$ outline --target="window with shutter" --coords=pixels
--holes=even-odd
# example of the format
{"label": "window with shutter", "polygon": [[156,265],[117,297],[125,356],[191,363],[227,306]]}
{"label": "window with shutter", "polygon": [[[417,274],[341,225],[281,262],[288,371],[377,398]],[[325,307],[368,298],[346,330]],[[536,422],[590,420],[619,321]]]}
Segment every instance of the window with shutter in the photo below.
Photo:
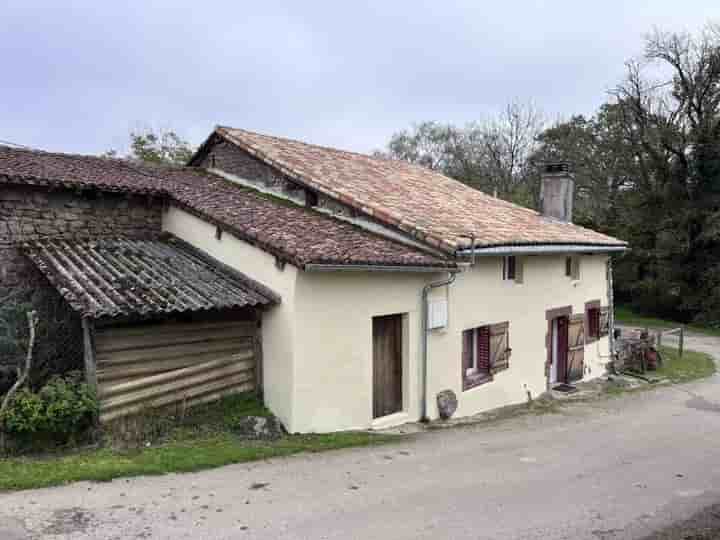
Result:
{"label": "window with shutter", "polygon": [[490,326],[490,373],[494,374],[509,368],[509,362],[511,350],[509,346],[509,322],[504,322]]}
{"label": "window with shutter", "polygon": [[508,345],[509,341],[509,324],[506,322],[492,325],[488,325],[462,331],[462,370],[463,390],[467,390],[484,383],[492,381],[494,373],[500,372],[509,367],[510,350]]}

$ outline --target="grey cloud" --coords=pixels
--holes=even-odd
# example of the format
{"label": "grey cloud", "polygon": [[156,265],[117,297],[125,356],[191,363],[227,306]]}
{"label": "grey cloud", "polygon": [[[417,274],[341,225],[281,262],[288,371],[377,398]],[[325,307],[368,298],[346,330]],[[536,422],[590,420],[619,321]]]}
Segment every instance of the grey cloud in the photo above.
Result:
{"label": "grey cloud", "polygon": [[642,34],[657,24],[663,28],[697,30],[706,20],[720,17],[720,6],[710,0],[633,2],[610,0],[603,3],[562,0],[494,3],[479,1],[309,2],[168,1],[111,3],[10,1],[0,16],[0,57],[3,67],[0,88],[0,139],[53,150],[94,153],[126,144],[128,130],[144,125],[171,127],[198,144],[217,122],[362,151],[382,146],[392,132],[426,118],[463,123],[498,110],[511,98],[532,99],[550,116],[592,112],[605,99],[605,93],[622,75],[624,60],[642,51]]}

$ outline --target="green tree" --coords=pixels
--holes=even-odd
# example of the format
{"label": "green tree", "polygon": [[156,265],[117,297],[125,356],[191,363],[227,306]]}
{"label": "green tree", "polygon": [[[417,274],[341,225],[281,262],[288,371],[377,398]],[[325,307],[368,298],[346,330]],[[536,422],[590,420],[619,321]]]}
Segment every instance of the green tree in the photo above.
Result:
{"label": "green tree", "polygon": [[645,312],[720,325],[720,32],[717,26],[710,26],[697,35],[656,31],[646,38],[645,52],[641,60],[627,62],[627,76],[612,93],[611,100],[592,118],[577,117],[546,130],[540,137],[541,146],[536,155],[539,159],[566,159],[576,164],[578,192],[578,216],[580,220],[630,241],[632,250],[618,261],[616,279],[618,297]]}
{"label": "green tree", "polygon": [[[126,158],[152,164],[179,165],[186,165],[194,153],[195,149],[192,145],[180,137],[173,130],[162,130],[158,132],[148,129],[140,131],[134,131],[130,133],[130,151]],[[112,150],[104,155],[108,157],[118,157],[118,151]]]}

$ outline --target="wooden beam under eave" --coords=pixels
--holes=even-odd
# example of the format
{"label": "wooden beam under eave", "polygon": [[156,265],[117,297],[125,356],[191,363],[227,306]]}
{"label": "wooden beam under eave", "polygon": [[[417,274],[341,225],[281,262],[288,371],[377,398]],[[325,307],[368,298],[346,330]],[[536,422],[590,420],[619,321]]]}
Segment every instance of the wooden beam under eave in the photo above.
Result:
{"label": "wooden beam under eave", "polygon": [[264,401],[263,378],[263,366],[262,329],[262,320],[263,314],[262,310],[256,308],[255,313],[255,327],[254,348],[256,384],[256,394],[261,401]]}
{"label": "wooden beam under eave", "polygon": [[92,320],[87,317],[83,317],[82,320],[83,335],[84,355],[84,368],[86,382],[93,390],[97,391],[97,383],[96,362],[94,336],[94,325]]}

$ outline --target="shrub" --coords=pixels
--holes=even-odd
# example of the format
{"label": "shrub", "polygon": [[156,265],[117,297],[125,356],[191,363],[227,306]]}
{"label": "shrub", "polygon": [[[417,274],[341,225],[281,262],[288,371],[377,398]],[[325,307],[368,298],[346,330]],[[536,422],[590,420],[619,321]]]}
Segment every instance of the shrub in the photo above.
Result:
{"label": "shrub", "polygon": [[36,392],[26,388],[20,390],[13,396],[7,409],[0,418],[0,425],[5,433],[22,441],[28,441],[36,437],[40,439],[48,439],[61,443],[65,443],[88,430],[94,423],[99,410],[98,402],[93,390],[81,380],[80,375],[74,372],[62,377],[58,376],[52,377],[46,385]]}

